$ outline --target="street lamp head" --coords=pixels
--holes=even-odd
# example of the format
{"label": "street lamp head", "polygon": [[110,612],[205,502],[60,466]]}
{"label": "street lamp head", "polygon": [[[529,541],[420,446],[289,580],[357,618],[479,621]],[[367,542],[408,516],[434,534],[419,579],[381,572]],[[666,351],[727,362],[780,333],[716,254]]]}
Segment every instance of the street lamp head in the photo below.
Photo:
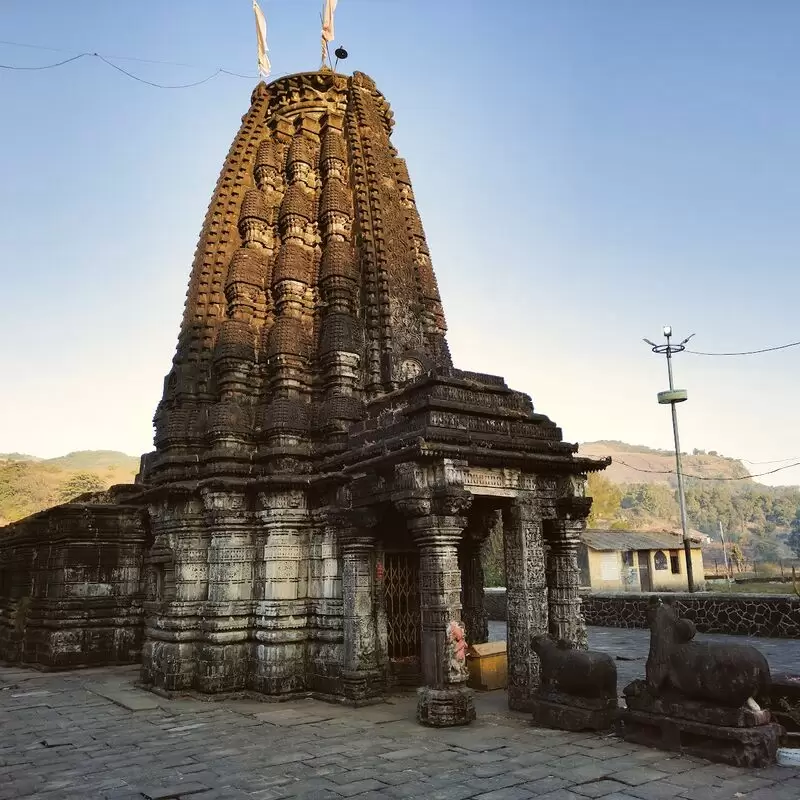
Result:
{"label": "street lamp head", "polygon": [[672,330],[671,326],[667,325],[663,327],[663,335],[666,337],[670,337],[672,334]]}

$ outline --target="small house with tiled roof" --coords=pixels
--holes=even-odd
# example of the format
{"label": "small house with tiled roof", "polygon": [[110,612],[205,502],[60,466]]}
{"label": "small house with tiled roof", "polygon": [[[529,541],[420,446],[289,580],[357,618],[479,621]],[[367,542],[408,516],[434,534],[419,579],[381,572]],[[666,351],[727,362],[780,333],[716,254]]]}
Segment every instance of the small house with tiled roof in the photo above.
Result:
{"label": "small house with tiled roof", "polygon": [[[590,530],[583,531],[578,556],[581,586],[598,591],[686,591],[688,587],[685,554],[682,537],[671,532],[660,532],[617,530]],[[696,585],[701,586],[704,573],[702,546],[699,541],[692,540],[691,546],[693,571]]]}

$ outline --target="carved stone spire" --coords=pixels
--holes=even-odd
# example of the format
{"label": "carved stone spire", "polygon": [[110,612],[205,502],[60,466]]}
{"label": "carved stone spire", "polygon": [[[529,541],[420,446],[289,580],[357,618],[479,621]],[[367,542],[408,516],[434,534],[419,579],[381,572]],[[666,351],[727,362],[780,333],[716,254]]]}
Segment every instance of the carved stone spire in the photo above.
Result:
{"label": "carved stone spire", "polygon": [[156,415],[156,452],[145,458],[144,481],[157,484],[190,477],[269,474],[277,458],[282,470],[308,471],[299,463],[344,446],[347,430],[361,415],[363,402],[395,389],[427,370],[450,366],[441,302],[406,165],[391,145],[392,112],[370,78],[358,72],[350,79],[327,71],[295,75],[258,87],[225,163],[204,224],[193,268],[177,351]]}

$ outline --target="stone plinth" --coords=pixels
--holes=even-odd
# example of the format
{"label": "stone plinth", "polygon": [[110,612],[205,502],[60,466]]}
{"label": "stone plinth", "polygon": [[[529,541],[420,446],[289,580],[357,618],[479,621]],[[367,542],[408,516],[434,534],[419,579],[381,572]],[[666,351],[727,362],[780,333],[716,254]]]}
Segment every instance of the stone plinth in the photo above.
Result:
{"label": "stone plinth", "polygon": [[636,680],[624,688],[627,707],[618,713],[618,734],[627,741],[689,754],[738,767],[761,767],[775,763],[778,745],[783,731],[781,726],[773,721],[769,711],[748,707],[728,707],[690,699],[674,694],[654,695],[642,680]]}
{"label": "stone plinth", "polygon": [[472,690],[464,687],[451,687],[443,689],[439,689],[428,687],[422,687],[418,689],[417,720],[421,724],[432,727],[451,727],[461,725],[466,725],[475,720],[476,716],[474,704],[474,696]]}
{"label": "stone plinth", "polygon": [[589,730],[600,731],[608,730],[614,727],[618,711],[617,698],[593,701],[588,699],[557,693],[539,692],[531,699],[531,709],[534,725],[551,728],[576,732]]}
{"label": "stone plinth", "polygon": [[644,681],[636,680],[624,688],[628,708],[655,714],[728,727],[755,727],[772,722],[770,711],[745,707],[726,707],[676,696],[667,695],[655,696],[648,691]]}
{"label": "stone plinth", "polygon": [[627,741],[665,750],[679,752],[738,767],[763,767],[775,763],[778,747],[783,728],[775,722],[751,727],[731,727],[716,725],[628,708],[621,711],[618,718],[618,734]]}

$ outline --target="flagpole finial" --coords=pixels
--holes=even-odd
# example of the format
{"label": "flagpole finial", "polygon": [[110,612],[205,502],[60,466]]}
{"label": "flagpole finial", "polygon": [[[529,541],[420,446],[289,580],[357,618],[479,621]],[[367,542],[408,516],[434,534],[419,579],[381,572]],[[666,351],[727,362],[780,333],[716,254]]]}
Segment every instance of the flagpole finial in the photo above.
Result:
{"label": "flagpole finial", "polygon": [[329,50],[329,43],[334,40],[335,36],[334,29],[334,13],[339,0],[325,0],[321,16],[321,22],[322,26],[321,35],[321,63],[320,70],[332,70],[332,63]]}

